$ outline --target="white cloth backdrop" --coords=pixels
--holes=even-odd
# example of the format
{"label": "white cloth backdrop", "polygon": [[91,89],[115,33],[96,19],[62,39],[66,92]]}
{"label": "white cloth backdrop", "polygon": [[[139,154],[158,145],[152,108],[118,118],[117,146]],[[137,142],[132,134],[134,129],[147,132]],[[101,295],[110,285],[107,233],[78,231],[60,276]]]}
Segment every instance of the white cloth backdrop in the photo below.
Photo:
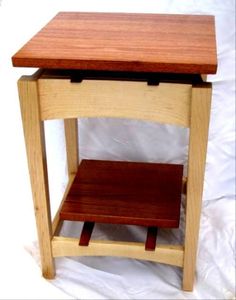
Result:
{"label": "white cloth backdrop", "polygon": [[[216,75],[207,77],[213,84],[213,95],[202,212],[196,280],[194,293],[188,293],[181,290],[182,271],[178,268],[155,263],[122,258],[100,257],[61,258],[56,260],[57,277],[51,283],[54,287],[44,281],[41,289],[39,270],[36,276],[29,276],[29,268],[33,275],[37,264],[33,262],[29,263],[30,267],[19,269],[19,261],[12,258],[14,272],[9,272],[9,265],[3,261],[6,271],[0,284],[0,297],[7,298],[19,297],[26,298],[60,298],[95,299],[234,299],[235,285],[235,132],[235,1],[193,1],[140,1],[74,1],[3,1],[0,7],[0,35],[1,91],[5,104],[5,110],[1,110],[1,137],[6,143],[2,150],[1,165],[7,172],[3,180],[3,194],[8,203],[0,204],[3,209],[12,209],[15,205],[10,231],[19,237],[13,242],[6,233],[6,225],[2,236],[6,242],[5,255],[15,256],[16,252],[8,249],[12,243],[18,251],[19,260],[26,261],[26,257],[30,252],[39,264],[39,257],[35,229],[25,154],[15,80],[22,74],[32,73],[33,70],[11,68],[10,56],[52,17],[59,11],[96,11],[207,14],[215,15],[218,59],[218,70]],[[188,131],[184,129],[147,122],[121,119],[81,119],[79,123],[79,143],[80,159],[87,158],[115,160],[186,163],[187,153]],[[46,125],[46,141],[49,169],[50,192],[53,214],[55,212],[66,184],[65,144],[63,123],[59,121],[49,121]],[[144,241],[146,232],[142,227],[99,224],[95,228],[93,238]],[[178,243],[183,241],[184,219],[182,217],[180,229],[159,231],[158,242],[170,242]],[[78,223],[66,222],[62,234],[78,237],[82,226]],[[16,285],[15,294],[7,282],[7,273],[14,281],[9,279],[12,285],[17,281],[32,280],[32,285],[29,293],[20,284]],[[9,179],[12,175],[14,180],[15,190],[10,186]],[[10,220],[3,216],[4,224],[8,224]],[[27,255],[22,253],[22,244],[25,248]],[[6,126],[10,121],[11,125],[6,133]],[[20,231],[15,229],[16,223]],[[11,112],[12,120],[8,119]]]}

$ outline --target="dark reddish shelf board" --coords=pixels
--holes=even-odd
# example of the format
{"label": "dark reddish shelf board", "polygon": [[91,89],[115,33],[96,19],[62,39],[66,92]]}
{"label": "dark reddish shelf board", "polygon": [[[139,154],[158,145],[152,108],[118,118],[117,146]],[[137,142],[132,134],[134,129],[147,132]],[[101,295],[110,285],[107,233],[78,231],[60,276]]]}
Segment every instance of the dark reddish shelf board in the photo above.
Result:
{"label": "dark reddish shelf board", "polygon": [[117,71],[146,72],[158,72],[204,74],[216,74],[217,62],[214,16],[200,15],[186,15],[123,13],[96,13],[60,12],[53,19],[30,40],[12,57],[13,65],[17,67],[33,67],[53,69],[71,69]]}
{"label": "dark reddish shelf board", "polygon": [[60,216],[62,220],[95,222],[104,223],[124,224],[148,226],[153,226],[169,228],[177,228],[179,224],[181,196],[183,169],[183,165],[167,164],[125,162],[90,160],[82,160],[76,176],[66,199],[61,209]]}

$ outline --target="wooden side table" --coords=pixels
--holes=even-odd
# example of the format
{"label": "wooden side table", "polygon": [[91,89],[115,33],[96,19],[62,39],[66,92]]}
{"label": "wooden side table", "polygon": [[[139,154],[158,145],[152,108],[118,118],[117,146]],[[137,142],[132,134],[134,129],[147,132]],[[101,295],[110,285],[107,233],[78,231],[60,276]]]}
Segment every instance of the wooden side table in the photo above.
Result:
{"label": "wooden side table", "polygon": [[[85,255],[100,256],[121,256],[147,260],[168,264],[183,268],[183,289],[190,292],[193,288],[199,229],[211,100],[211,84],[203,81],[201,74],[212,74],[216,72],[216,49],[214,25],[214,16],[141,14],[89,13],[61,12],[12,57],[13,65],[17,67],[35,67],[40,68],[36,74],[20,78],[18,84],[21,109],[38,233],[43,277],[50,279],[55,275],[53,257]],[[77,118],[83,117],[118,117],[146,120],[190,128],[189,153],[187,177],[183,179],[183,166],[171,164],[101,161],[95,160],[83,160],[79,165],[78,154],[78,137]],[[51,119],[64,119],[67,153],[69,180],[62,202],[53,221],[51,220],[43,123]],[[142,225],[147,227],[147,237],[145,243],[139,243],[90,240],[95,222]],[[160,245],[156,240],[158,227],[175,228],[179,226],[181,194],[186,192],[186,228],[184,245]],[[61,237],[59,233],[62,220],[83,221],[84,225],[80,238]]]}

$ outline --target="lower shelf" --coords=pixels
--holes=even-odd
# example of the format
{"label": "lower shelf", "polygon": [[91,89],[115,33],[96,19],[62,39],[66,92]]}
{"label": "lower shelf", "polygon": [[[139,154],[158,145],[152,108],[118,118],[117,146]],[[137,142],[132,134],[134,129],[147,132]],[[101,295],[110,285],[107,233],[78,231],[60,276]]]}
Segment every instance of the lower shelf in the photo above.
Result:
{"label": "lower shelf", "polygon": [[174,164],[140,163],[134,162],[101,161],[97,160],[82,160],[73,183],[65,201],[61,208],[60,217],[61,220],[79,221],[86,221],[102,223],[127,224],[132,225],[153,226],[169,228],[177,228],[179,224],[183,169],[183,166]]}

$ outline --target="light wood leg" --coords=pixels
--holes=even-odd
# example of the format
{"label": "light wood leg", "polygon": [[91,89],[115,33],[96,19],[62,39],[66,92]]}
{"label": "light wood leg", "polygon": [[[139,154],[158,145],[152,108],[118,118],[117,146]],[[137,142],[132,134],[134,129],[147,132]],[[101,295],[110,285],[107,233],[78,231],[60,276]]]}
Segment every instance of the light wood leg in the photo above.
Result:
{"label": "light wood leg", "polygon": [[52,229],[53,235],[58,235],[61,229],[63,223],[60,219],[60,214],[61,208],[65,200],[71,186],[74,180],[77,170],[79,161],[78,156],[78,124],[77,119],[64,119],[65,136],[66,142],[67,163],[68,169],[68,184],[63,197],[60,205],[56,213],[52,223]]}
{"label": "light wood leg", "polygon": [[68,175],[74,174],[77,172],[78,164],[78,124],[77,119],[65,119],[64,122],[65,131],[66,145],[67,158],[68,170]]}
{"label": "light wood leg", "polygon": [[19,95],[26,146],[29,170],[33,197],[39,244],[41,257],[42,273],[45,278],[50,279],[54,278],[55,275],[51,244],[52,236],[51,218],[50,209],[48,184],[46,158],[43,123],[40,119],[39,100],[38,95],[37,80],[32,77],[22,77],[18,82]]}
{"label": "light wood leg", "polygon": [[205,84],[193,86],[192,92],[191,107],[190,135],[189,150],[188,175],[187,187],[186,218],[185,240],[184,257],[183,280],[183,290],[188,291],[192,291],[194,282],[197,251],[199,230],[201,209],[203,186],[204,181],[205,163],[207,149],[209,120],[210,116],[211,98],[211,85],[207,83],[203,83]]}

